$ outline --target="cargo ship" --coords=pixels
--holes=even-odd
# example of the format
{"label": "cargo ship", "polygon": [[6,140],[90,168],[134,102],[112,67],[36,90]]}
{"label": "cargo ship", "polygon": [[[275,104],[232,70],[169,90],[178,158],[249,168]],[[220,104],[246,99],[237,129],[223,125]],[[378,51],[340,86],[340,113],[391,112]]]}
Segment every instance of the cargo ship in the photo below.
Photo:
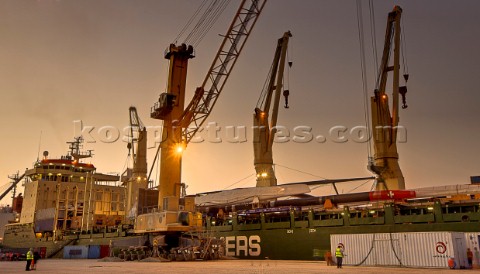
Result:
{"label": "cargo ship", "polygon": [[[25,181],[25,193],[19,222],[6,225],[3,246],[7,249],[38,248],[45,257],[63,256],[69,258],[83,256],[92,249],[106,256],[101,250],[127,249],[131,246],[146,246],[153,242],[151,256],[165,256],[159,249],[176,250],[176,254],[167,259],[195,259],[189,247],[196,246],[205,234],[207,240],[220,239],[222,244],[216,247],[229,257],[260,259],[314,260],[324,258],[324,253],[331,249],[331,235],[339,235],[416,232],[459,232],[480,233],[479,185],[459,185],[441,188],[405,190],[405,183],[398,164],[398,155],[395,142],[398,123],[398,107],[400,95],[405,106],[406,87],[399,87],[399,30],[401,9],[397,6],[389,16],[379,86],[371,100],[373,128],[378,129],[374,137],[376,152],[368,166],[376,176],[377,190],[372,192],[316,197],[308,195],[310,185],[322,183],[336,183],[353,179],[329,180],[322,182],[301,182],[279,186],[274,176],[272,148],[276,118],[269,123],[269,106],[277,109],[281,93],[286,48],[291,32],[286,32],[278,42],[274,60],[275,71],[270,77],[263,102],[276,101],[255,107],[254,124],[260,128],[254,145],[257,186],[249,189],[185,196],[181,188],[181,154],[175,154],[186,147],[210,113],[256,20],[266,1],[254,0],[242,2],[202,86],[197,89],[191,102],[184,108],[186,72],[189,59],[195,58],[192,46],[171,44],[164,55],[170,62],[168,90],[160,95],[151,112],[151,118],[163,120],[162,144],[158,148],[157,156],[161,164],[158,188],[149,189],[146,164],[146,131],[135,111],[131,111],[131,128],[138,131],[137,144],[130,147],[136,150],[133,170],[124,179],[119,176],[97,173],[93,164],[81,162],[92,154],[80,152],[81,137],[70,143],[70,153],[59,159],[48,159],[48,153],[14,182]],[[385,88],[388,72],[394,72],[394,111],[391,117]],[[389,64],[392,40],[395,46],[394,65]],[[160,245],[158,236],[166,236]],[[288,91],[283,89],[283,95],[288,98]],[[120,256],[118,252],[107,254]]]}

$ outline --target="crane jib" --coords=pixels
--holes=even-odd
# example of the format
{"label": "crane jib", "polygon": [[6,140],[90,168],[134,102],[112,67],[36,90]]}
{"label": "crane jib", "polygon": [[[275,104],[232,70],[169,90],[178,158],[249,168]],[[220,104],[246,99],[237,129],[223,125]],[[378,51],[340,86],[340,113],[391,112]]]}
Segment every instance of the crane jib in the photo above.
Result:
{"label": "crane jib", "polygon": [[202,85],[202,89],[206,91],[202,96],[201,100],[196,101],[187,108],[183,113],[193,113],[190,123],[192,127],[186,126],[183,131],[183,136],[185,136],[185,141],[187,145],[199,129],[211,112],[242,50],[256,22],[266,3],[266,0],[241,1],[242,2],[229,28],[209,70]]}

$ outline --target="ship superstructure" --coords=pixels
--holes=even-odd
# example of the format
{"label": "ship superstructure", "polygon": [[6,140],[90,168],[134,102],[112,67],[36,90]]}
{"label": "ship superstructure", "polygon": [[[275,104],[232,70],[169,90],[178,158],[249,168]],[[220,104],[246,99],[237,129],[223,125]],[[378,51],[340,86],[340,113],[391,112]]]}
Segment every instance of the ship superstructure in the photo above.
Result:
{"label": "ship superstructure", "polygon": [[52,238],[60,241],[67,232],[82,231],[96,231],[108,229],[112,229],[123,222],[125,214],[125,189],[119,181],[120,176],[98,173],[94,164],[84,162],[84,159],[92,157],[91,151],[81,152],[83,137],[76,137],[74,141],[69,142],[69,151],[66,155],[59,158],[49,158],[49,153],[45,151],[42,159],[37,160],[31,169],[26,170],[24,184],[25,188],[23,204],[19,222],[15,224],[6,225],[4,244],[8,246],[13,241],[17,241],[16,237],[11,237],[10,233],[17,233],[19,228],[28,227],[38,240]]}

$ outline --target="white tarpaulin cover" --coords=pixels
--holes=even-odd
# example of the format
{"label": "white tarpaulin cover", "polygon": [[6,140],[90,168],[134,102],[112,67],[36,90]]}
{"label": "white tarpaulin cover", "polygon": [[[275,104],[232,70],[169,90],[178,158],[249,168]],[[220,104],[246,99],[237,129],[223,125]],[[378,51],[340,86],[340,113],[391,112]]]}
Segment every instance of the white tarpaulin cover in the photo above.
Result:
{"label": "white tarpaulin cover", "polygon": [[195,197],[195,204],[198,206],[227,205],[232,205],[236,204],[252,202],[257,199],[261,202],[267,200],[283,197],[308,193],[312,190],[306,185],[302,183],[297,185],[274,186],[266,187],[258,187],[239,189],[227,190]]}

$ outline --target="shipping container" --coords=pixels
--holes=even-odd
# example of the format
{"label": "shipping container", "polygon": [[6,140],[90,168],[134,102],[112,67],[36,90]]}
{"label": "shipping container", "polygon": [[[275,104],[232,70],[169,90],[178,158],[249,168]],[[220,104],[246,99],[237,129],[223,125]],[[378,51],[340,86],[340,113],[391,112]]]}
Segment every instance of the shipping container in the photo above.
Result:
{"label": "shipping container", "polygon": [[448,259],[453,258],[456,264],[456,268],[464,268],[467,266],[465,234],[460,232],[409,232],[405,233],[384,233],[362,234],[332,234],[330,237],[332,254],[335,254],[335,250],[339,244],[343,246],[345,255],[343,262],[346,265],[392,266],[419,267],[448,268]]}
{"label": "shipping container", "polygon": [[480,268],[480,232],[467,232],[469,233],[465,233],[466,245],[467,248],[470,248],[474,256],[473,259],[473,267],[476,268]]}
{"label": "shipping container", "polygon": [[88,259],[96,259],[100,258],[100,246],[98,245],[90,245],[88,251]]}
{"label": "shipping container", "polygon": [[41,258],[44,259],[46,258],[47,247],[40,247],[40,249],[39,253]]}
{"label": "shipping container", "polygon": [[471,184],[480,184],[480,176],[472,176],[470,177],[471,179]]}
{"label": "shipping container", "polygon": [[109,245],[101,245],[100,248],[100,258],[109,257],[110,252],[110,248]]}
{"label": "shipping container", "polygon": [[86,259],[88,258],[88,254],[89,246],[87,245],[77,245],[73,246],[65,246],[63,252],[64,250],[64,254],[63,258],[66,259]]}
{"label": "shipping container", "polygon": [[465,235],[466,243],[466,247],[471,249],[473,252],[475,249],[480,250],[479,241],[480,243],[480,232],[466,232]]}

